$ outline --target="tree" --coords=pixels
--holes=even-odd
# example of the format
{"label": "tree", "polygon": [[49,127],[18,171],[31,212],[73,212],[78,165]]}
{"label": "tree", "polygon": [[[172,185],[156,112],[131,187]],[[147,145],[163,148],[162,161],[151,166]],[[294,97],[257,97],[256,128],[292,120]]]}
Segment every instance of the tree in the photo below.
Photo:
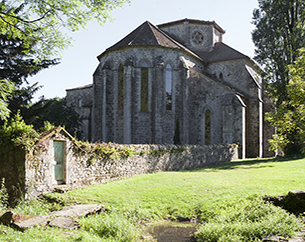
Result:
{"label": "tree", "polygon": [[88,21],[94,20],[101,24],[110,18],[110,12],[117,7],[129,0],[76,0],[72,1],[36,0],[18,0],[14,1],[2,0],[0,3],[0,34],[5,34],[11,39],[21,39],[26,47],[30,49],[29,55],[44,59],[48,59],[52,56],[57,56],[62,49],[67,47],[70,43],[69,38],[61,31],[65,28],[71,31],[75,31],[85,27]]}
{"label": "tree", "polygon": [[58,59],[48,60],[42,60],[38,62],[32,57],[27,54],[31,52],[30,47],[27,47],[22,39],[16,38],[11,38],[7,35],[3,34],[0,34],[0,68],[1,70],[0,75],[0,79],[6,79],[11,81],[18,87],[27,82],[26,80],[28,77],[36,74],[43,69],[50,67],[50,66],[58,64]]}
{"label": "tree", "polygon": [[58,56],[59,52],[70,44],[70,40],[63,31],[64,28],[71,31],[75,31],[85,27],[88,21],[94,20],[102,24],[109,19],[111,10],[129,0],[76,0],[72,1],[36,0],[17,0],[13,1],[5,0],[0,0],[0,67],[1,71],[0,76],[1,83],[0,92],[0,118],[5,118],[9,114],[7,99],[12,90],[12,84],[15,83],[19,87],[25,81],[28,76],[33,75],[45,68],[58,63],[56,59],[52,60],[53,56]]}
{"label": "tree", "polygon": [[1,124],[3,124],[5,118],[7,118],[10,114],[10,118],[14,117],[20,109],[22,116],[29,114],[28,109],[29,105],[34,94],[39,88],[36,84],[26,87],[20,85],[27,83],[27,79],[28,77],[36,74],[43,69],[47,68],[52,65],[56,65],[58,63],[57,59],[36,61],[32,58],[25,55],[30,51],[29,47],[26,47],[21,39],[11,39],[6,35],[0,33],[0,70],[1,68],[0,76],[0,80],[7,80],[2,82],[2,88],[0,88],[0,112],[4,113],[0,117],[2,120]]}
{"label": "tree", "polygon": [[297,59],[293,64],[289,66],[289,77],[290,79],[287,85],[287,100],[282,102],[282,106],[276,114],[276,118],[272,117],[272,120],[275,120],[274,124],[276,125],[278,130],[271,143],[274,149],[279,148],[286,148],[292,141],[288,139],[290,134],[297,134],[294,138],[293,142],[299,144],[300,150],[304,155],[305,151],[305,145],[304,147],[305,139],[305,82],[305,49],[302,49],[299,51],[300,55]]}
{"label": "tree", "polygon": [[[289,98],[287,90],[287,86],[290,80],[288,66],[295,62],[298,56],[298,50],[305,45],[305,2],[300,0],[259,0],[259,9],[255,9],[253,13],[253,23],[256,27],[252,34],[253,41],[256,47],[254,59],[260,64],[263,70],[263,75],[266,81],[266,90],[269,97],[275,105],[274,110],[269,116],[268,120],[274,125],[278,125],[282,118],[281,114],[286,113],[286,109],[293,111],[293,107],[285,104],[289,103]],[[289,145],[285,145],[286,149],[286,153],[298,151],[299,144],[297,141],[297,133],[288,131],[287,130],[286,137],[289,141]]]}
{"label": "tree", "polygon": [[3,79],[2,81],[0,78],[0,119],[5,120],[9,116],[10,110],[8,109],[8,105],[7,100],[9,96],[12,92],[14,88],[14,86],[10,81]]}
{"label": "tree", "polygon": [[64,126],[67,131],[71,134],[75,135],[76,137],[80,138],[80,132],[79,128],[81,123],[80,117],[73,108],[66,105],[66,100],[63,98],[57,98],[45,99],[41,98],[37,103],[33,104],[30,108],[30,115],[28,115],[28,119],[32,118],[30,124],[33,124],[34,128],[38,130],[44,127],[46,121],[50,123],[55,126]]}

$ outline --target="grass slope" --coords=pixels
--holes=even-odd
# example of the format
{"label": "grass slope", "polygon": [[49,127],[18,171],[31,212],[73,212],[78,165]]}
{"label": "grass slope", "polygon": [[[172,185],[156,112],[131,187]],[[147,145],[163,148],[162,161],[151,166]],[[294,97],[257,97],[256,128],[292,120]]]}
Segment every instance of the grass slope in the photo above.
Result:
{"label": "grass slope", "polygon": [[[70,204],[77,203],[81,204],[94,203],[103,204],[109,209],[108,213],[88,218],[81,219],[82,229],[69,236],[59,229],[37,228],[21,233],[0,225],[0,241],[33,241],[33,237],[38,241],[48,240],[49,241],[137,241],[139,237],[138,227],[148,222],[167,218],[175,220],[187,220],[191,218],[207,223],[199,229],[197,236],[199,241],[258,241],[264,236],[271,233],[280,233],[285,236],[291,236],[293,231],[300,228],[294,217],[290,216],[282,210],[270,205],[265,205],[257,198],[263,195],[280,195],[285,194],[290,190],[304,190],[305,178],[305,160],[301,158],[291,158],[263,159],[236,161],[211,167],[179,172],[167,172],[135,176],[106,184],[96,185],[62,194],[51,194],[47,196],[64,204]],[[47,212],[53,205],[43,201],[37,201],[25,206],[20,205],[19,210],[28,211],[33,214],[33,209],[39,202],[39,213]],[[280,224],[276,230],[269,229],[269,227],[276,227],[276,224]],[[251,231],[245,232],[250,226],[254,227]],[[260,222],[268,220],[268,224]],[[274,226],[269,220],[275,221]],[[31,233],[37,234],[37,237],[31,235]],[[49,237],[55,234],[54,238]]]}

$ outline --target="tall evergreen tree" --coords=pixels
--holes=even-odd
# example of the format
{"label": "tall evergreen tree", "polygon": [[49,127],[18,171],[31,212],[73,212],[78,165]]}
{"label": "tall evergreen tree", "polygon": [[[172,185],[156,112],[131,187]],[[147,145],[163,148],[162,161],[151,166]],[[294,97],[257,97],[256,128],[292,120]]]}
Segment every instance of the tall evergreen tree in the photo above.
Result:
{"label": "tall evergreen tree", "polygon": [[57,63],[57,60],[52,60],[54,56],[58,56],[59,52],[69,46],[70,42],[70,38],[62,32],[63,28],[72,31],[76,31],[85,27],[88,21],[95,20],[101,24],[110,19],[110,12],[118,6],[120,6],[128,0],[81,0],[73,1],[33,0],[29,1],[25,0],[17,0],[13,1],[5,0],[0,0],[0,93],[0,118],[3,119],[9,114],[6,101],[8,93],[10,95],[12,82],[19,86],[25,81],[28,76],[36,74],[40,70]]}
{"label": "tall evergreen tree", "polygon": [[23,117],[29,116],[30,112],[29,112],[31,100],[34,94],[39,88],[37,83],[31,86],[26,86],[28,77],[36,74],[43,69],[47,68],[58,63],[57,59],[51,60],[44,60],[37,62],[32,58],[27,56],[27,54],[30,50],[24,43],[21,39],[13,39],[7,36],[2,34],[0,37],[0,80],[5,80],[10,81],[11,84],[16,86],[10,93],[10,95],[6,95],[4,101],[6,106],[10,112],[10,117],[15,116],[18,112],[19,109]]}
{"label": "tall evergreen tree", "polygon": [[50,66],[58,64],[58,59],[48,60],[42,60],[38,62],[33,58],[29,57],[28,53],[32,50],[24,44],[24,41],[18,38],[12,38],[4,34],[0,34],[0,68],[1,70],[0,75],[0,79],[6,79],[11,81],[18,87],[27,82],[26,80],[28,77],[36,74],[43,69],[47,68]]}
{"label": "tall evergreen tree", "polygon": [[[14,39],[4,34],[0,34],[0,77],[2,89],[0,89],[0,102],[1,100],[0,112],[6,114],[1,116],[2,122],[10,115],[12,117],[17,114],[19,109],[24,114],[26,113],[26,109],[29,105],[34,94],[38,89],[37,84],[26,87],[20,87],[24,84],[27,84],[27,78],[38,73],[41,70],[58,63],[56,59],[52,60],[43,60],[39,62],[36,61],[32,58],[27,56],[27,54],[30,50],[21,39]],[[5,86],[10,88],[8,93],[2,90]],[[8,83],[11,86],[7,86]]]}

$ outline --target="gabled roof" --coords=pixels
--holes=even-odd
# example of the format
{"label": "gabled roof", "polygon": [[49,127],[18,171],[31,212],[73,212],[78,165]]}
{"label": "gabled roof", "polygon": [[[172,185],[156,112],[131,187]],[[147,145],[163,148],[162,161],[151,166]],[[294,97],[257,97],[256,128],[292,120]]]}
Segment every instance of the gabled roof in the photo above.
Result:
{"label": "gabled roof", "polygon": [[107,49],[101,54],[97,57],[99,61],[106,53],[123,48],[130,47],[145,47],[154,46],[159,47],[170,48],[180,50],[185,52],[201,61],[205,62],[206,64],[220,61],[224,61],[240,59],[249,59],[249,57],[221,42],[216,43],[213,50],[209,52],[197,50],[192,51],[168,35],[163,31],[159,28],[179,24],[185,21],[196,24],[205,24],[214,25],[220,32],[225,33],[225,31],[213,21],[207,21],[187,19],[183,19],[176,21],[170,22],[156,26],[148,21],[145,22],[121,40],[112,46]]}
{"label": "gabled roof", "polygon": [[[214,78],[211,77],[191,67],[189,67],[189,69],[204,77],[220,86],[221,86],[231,92],[235,94],[238,99],[239,104],[242,106],[246,107],[245,103],[243,102],[241,97],[244,97],[245,95],[231,87],[230,86],[220,82]],[[235,103],[232,100],[231,101],[226,104],[230,104]]]}
{"label": "gabled roof", "polygon": [[184,23],[184,22],[188,22],[192,24],[210,25],[213,25],[215,29],[217,29],[220,33],[224,34],[227,32],[221,28],[215,21],[209,21],[197,20],[185,18],[185,19],[178,20],[162,24],[158,25],[156,25],[160,28],[171,26]]}
{"label": "gabled roof", "polygon": [[249,57],[234,49],[227,45],[222,42],[217,42],[214,47],[214,50],[210,52],[200,51],[195,51],[196,54],[202,58],[205,62],[210,63],[214,62],[232,60],[237,59],[241,59],[245,58],[249,59]]}
{"label": "gabled roof", "polygon": [[64,135],[71,140],[71,141],[76,142],[75,138],[68,133],[63,127],[54,127],[51,129],[46,131],[41,134],[40,135],[39,139],[36,143],[38,144],[50,137],[52,137],[52,136],[57,134],[61,132]]}
{"label": "gabled roof", "polygon": [[67,89],[66,90],[66,91],[81,90],[81,89],[92,88],[93,86],[93,84],[88,84],[83,86]]}
{"label": "gabled roof", "polygon": [[126,47],[137,46],[146,46],[144,47],[153,46],[157,46],[183,50],[197,58],[202,59],[194,53],[173,39],[160,29],[148,21],[146,21],[141,25],[121,40],[109,48],[104,52],[97,57],[99,60],[106,53],[110,51]]}

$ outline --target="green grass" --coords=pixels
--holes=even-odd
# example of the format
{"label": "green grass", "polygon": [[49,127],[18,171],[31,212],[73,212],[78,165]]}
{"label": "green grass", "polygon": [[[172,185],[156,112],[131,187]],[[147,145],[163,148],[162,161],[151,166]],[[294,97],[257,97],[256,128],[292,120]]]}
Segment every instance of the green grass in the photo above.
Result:
{"label": "green grass", "polygon": [[144,213],[148,209],[150,215],[154,215],[160,217],[168,216],[173,218],[183,216],[191,217],[196,215],[201,206],[208,207],[216,203],[222,203],[226,201],[237,200],[253,195],[276,195],[285,194],[290,190],[303,190],[305,182],[305,159],[299,159],[288,160],[284,159],[253,159],[255,160],[236,161],[208,168],[177,172],[167,172],[137,176],[102,185],[97,185],[63,194],[55,195],[59,198],[70,203],[101,203],[110,208],[122,211],[127,211],[136,210]]}
{"label": "green grass", "polygon": [[[290,190],[304,190],[305,178],[305,158],[291,158],[263,159],[256,159],[231,162],[211,167],[179,172],[167,172],[136,176],[111,182],[106,184],[96,185],[62,194],[51,193],[47,196],[64,204],[103,204],[109,209],[107,213],[86,218],[80,220],[82,227],[79,231],[73,231],[74,235],[66,235],[63,230],[46,228],[34,228],[23,233],[0,227],[0,241],[9,241],[10,236],[16,236],[22,238],[20,241],[35,241],[29,238],[38,231],[39,235],[37,241],[139,241],[139,228],[144,226],[151,222],[167,218],[174,220],[187,220],[195,217],[206,224],[199,229],[197,236],[202,241],[257,241],[267,234],[276,233],[285,236],[291,236],[294,230],[299,228],[295,218],[289,215],[283,210],[267,204],[262,204],[260,197],[264,195],[285,195]],[[41,214],[55,208],[57,206],[35,201],[33,205],[29,204],[17,208],[18,213],[22,210],[26,214],[33,214],[38,202],[43,204],[36,212]],[[251,220],[254,214],[258,215],[258,219]],[[1,233],[2,229],[11,231],[7,233]],[[55,238],[50,238],[51,234],[56,234]],[[253,213],[249,218],[245,215]],[[225,233],[229,237],[224,237]],[[19,241],[14,239],[10,241]]]}

